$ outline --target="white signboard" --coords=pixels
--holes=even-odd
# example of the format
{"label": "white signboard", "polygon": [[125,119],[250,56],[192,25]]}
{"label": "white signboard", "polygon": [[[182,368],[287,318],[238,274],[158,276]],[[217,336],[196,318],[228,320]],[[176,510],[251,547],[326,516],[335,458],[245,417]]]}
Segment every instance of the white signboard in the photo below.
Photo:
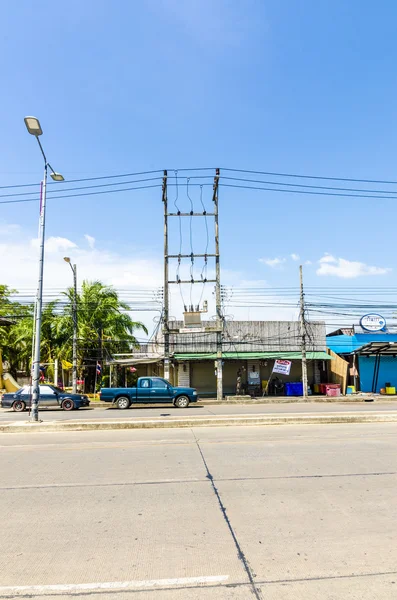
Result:
{"label": "white signboard", "polygon": [[360,325],[364,330],[373,332],[380,331],[384,329],[386,325],[386,320],[381,315],[373,313],[374,314],[368,314],[362,317],[360,321]]}
{"label": "white signboard", "polygon": [[260,382],[260,373],[257,371],[249,371],[248,374],[248,381],[249,385],[258,385]]}
{"label": "white signboard", "polygon": [[292,361],[279,359],[275,361],[272,373],[273,372],[275,373],[279,373],[285,375],[289,375],[291,367]]}

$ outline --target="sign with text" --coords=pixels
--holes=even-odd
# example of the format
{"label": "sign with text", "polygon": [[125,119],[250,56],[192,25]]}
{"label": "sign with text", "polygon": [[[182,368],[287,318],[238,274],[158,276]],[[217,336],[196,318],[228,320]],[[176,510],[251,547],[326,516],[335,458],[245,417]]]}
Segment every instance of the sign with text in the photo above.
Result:
{"label": "sign with text", "polygon": [[272,372],[281,374],[285,375],[289,375],[291,367],[292,361],[287,360],[277,359],[274,364]]}
{"label": "sign with text", "polygon": [[360,324],[363,329],[370,332],[375,332],[379,331],[384,330],[386,326],[386,322],[385,318],[380,315],[375,313],[371,313],[364,316],[360,319]]}

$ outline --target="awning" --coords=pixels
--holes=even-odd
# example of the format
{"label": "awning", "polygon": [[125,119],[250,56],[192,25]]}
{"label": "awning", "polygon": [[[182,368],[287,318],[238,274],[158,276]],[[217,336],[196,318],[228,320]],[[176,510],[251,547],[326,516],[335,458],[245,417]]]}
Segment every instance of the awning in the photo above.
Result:
{"label": "awning", "polygon": [[397,356],[397,342],[371,342],[364,345],[354,351],[353,354],[356,354],[360,356],[369,356],[380,355]]}
{"label": "awning", "polygon": [[[301,360],[302,356],[301,352],[222,352],[222,359],[237,360],[263,360],[276,359],[297,360]],[[216,360],[218,354],[214,353],[196,353],[192,354],[186,353],[180,353],[174,355],[175,360],[180,361]],[[332,357],[325,352],[307,352],[306,355],[308,360],[332,360]]]}
{"label": "awning", "polygon": [[111,365],[132,366],[142,364],[152,364],[164,361],[164,356],[159,356],[157,357],[147,357],[133,358],[121,359],[107,360],[105,364],[108,366]]}

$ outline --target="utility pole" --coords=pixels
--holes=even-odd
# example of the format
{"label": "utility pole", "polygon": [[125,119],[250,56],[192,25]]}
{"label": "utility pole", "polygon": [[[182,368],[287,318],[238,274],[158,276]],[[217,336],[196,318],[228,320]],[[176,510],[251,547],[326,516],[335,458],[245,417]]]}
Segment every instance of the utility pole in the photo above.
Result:
{"label": "utility pole", "polygon": [[72,265],[70,257],[64,257],[64,261],[68,263],[73,273],[73,302],[72,306],[73,324],[73,335],[72,358],[72,381],[73,393],[77,393],[77,332],[78,327],[77,316],[77,264]]}
{"label": "utility pole", "polygon": [[303,277],[303,272],[302,265],[300,265],[300,318],[301,340],[302,367],[303,398],[306,399],[308,395],[307,366],[306,347],[306,335],[305,312],[304,296]]}
{"label": "utility pole", "polygon": [[[177,207],[177,212],[168,212],[167,191],[167,170],[164,171],[162,190],[162,199],[164,207],[164,298],[163,321],[164,347],[164,378],[168,380],[170,365],[170,339],[169,316],[169,284],[186,285],[215,283],[216,319],[215,326],[205,327],[205,333],[216,336],[216,340],[217,400],[221,401],[223,397],[222,358],[223,328],[223,320],[221,304],[222,300],[220,278],[219,226],[218,219],[218,191],[220,175],[220,170],[216,168],[213,186],[213,198],[214,212],[207,212],[203,206],[203,212],[195,212],[192,204],[190,212],[181,212]],[[181,219],[186,218],[199,217],[203,218],[214,217],[215,227],[215,253],[207,253],[207,247],[205,253],[194,253],[192,248],[191,254],[169,254],[168,221],[170,217]],[[192,266],[195,258],[203,258],[206,266],[209,258],[215,259],[215,279],[202,278],[195,280],[192,273],[190,279],[181,279],[178,274],[174,280],[169,280],[169,259],[177,259],[179,264],[184,259],[190,259]],[[196,313],[201,312],[199,306],[195,311],[193,306],[190,306],[190,312]],[[190,330],[184,329],[183,334]],[[189,312],[186,306],[184,312]]]}
{"label": "utility pole", "polygon": [[58,368],[59,370],[58,363],[58,358],[55,358],[54,361],[54,385],[57,386],[58,386]]}
{"label": "utility pole", "polygon": [[38,118],[27,116],[24,120],[28,132],[36,138],[39,147],[44,160],[44,176],[41,185],[39,225],[39,270],[37,292],[35,304],[33,336],[32,343],[33,348],[32,383],[31,420],[38,423],[39,417],[39,407],[40,389],[39,385],[40,377],[40,352],[42,313],[43,295],[43,278],[44,272],[45,238],[46,195],[48,166],[51,169],[50,174],[54,181],[64,181],[63,176],[53,170],[46,157],[41,143],[39,139],[43,132]]}
{"label": "utility pole", "polygon": [[72,268],[73,272],[74,285],[73,304],[73,333],[72,368],[72,379],[73,393],[77,393],[77,328],[78,330],[77,315],[77,267],[75,263]]}
{"label": "utility pole", "polygon": [[163,176],[162,193],[162,199],[164,207],[164,312],[163,316],[164,328],[164,377],[168,382],[170,378],[170,344],[169,321],[169,280],[168,265],[169,261],[168,252],[168,210],[167,187],[167,170],[164,170]]}
{"label": "utility pole", "polygon": [[217,401],[223,401],[223,367],[222,352],[223,330],[223,319],[221,309],[221,294],[220,271],[219,238],[218,204],[218,194],[220,170],[218,168],[215,175],[213,187],[214,216],[215,226],[215,255],[216,277],[215,291],[216,293],[216,318],[217,332],[216,331],[217,346]]}

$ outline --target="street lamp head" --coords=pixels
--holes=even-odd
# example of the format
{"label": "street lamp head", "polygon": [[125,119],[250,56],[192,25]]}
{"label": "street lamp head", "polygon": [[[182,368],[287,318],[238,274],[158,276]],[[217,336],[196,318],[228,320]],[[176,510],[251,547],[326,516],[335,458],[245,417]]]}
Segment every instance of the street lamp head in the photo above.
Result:
{"label": "street lamp head", "polygon": [[70,264],[71,260],[70,257],[64,257],[64,261]]}
{"label": "street lamp head", "polygon": [[42,135],[43,132],[39,121],[36,117],[30,116],[24,117],[24,121],[28,131],[31,135],[38,136]]}
{"label": "street lamp head", "polygon": [[60,182],[64,181],[64,178],[62,174],[54,172],[51,172],[50,174],[52,179],[55,181]]}

